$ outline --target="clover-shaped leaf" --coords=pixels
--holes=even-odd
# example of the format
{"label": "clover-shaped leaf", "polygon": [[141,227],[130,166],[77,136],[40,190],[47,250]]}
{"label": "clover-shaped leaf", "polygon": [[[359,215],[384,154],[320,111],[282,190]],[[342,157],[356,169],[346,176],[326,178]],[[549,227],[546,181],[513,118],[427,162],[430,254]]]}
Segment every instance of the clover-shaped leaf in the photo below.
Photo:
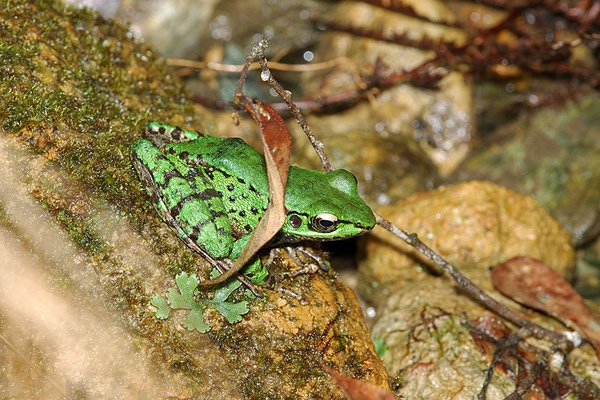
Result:
{"label": "clover-shaped leaf", "polygon": [[205,320],[203,315],[204,311],[204,307],[199,303],[200,307],[195,308],[190,311],[186,319],[182,323],[183,326],[189,330],[196,330],[201,333],[206,333],[212,328],[211,325],[207,324]]}
{"label": "clover-shaped leaf", "polygon": [[[196,330],[201,333],[207,333],[212,327],[204,318],[204,311],[209,306],[215,308],[230,324],[242,321],[242,315],[246,314],[249,310],[247,301],[243,301],[235,303],[227,300],[232,293],[240,287],[241,283],[236,280],[230,282],[215,291],[212,299],[197,299],[199,283],[199,279],[195,274],[189,275],[185,272],[182,272],[175,277],[176,284],[176,288],[169,288],[167,292],[166,299],[156,293],[152,298],[150,303],[158,309],[155,314],[158,319],[165,319],[169,317],[171,310],[181,309],[190,311],[182,323],[183,326],[189,330]],[[212,276],[218,275],[218,271],[213,271]]]}
{"label": "clover-shaped leaf", "polygon": [[[222,302],[226,300],[230,295],[235,290],[241,286],[241,282],[237,280],[233,280],[216,290],[215,294],[212,301],[218,302]],[[217,270],[213,270],[210,275],[211,279],[219,275]]]}
{"label": "clover-shaped leaf", "polygon": [[[243,301],[236,303],[226,301],[229,296],[237,289],[241,286],[241,282],[237,280],[233,280],[217,290],[214,295],[213,299],[210,301],[212,306],[222,315],[226,318],[229,323],[235,323],[241,321],[242,315],[247,313],[249,310],[247,301]],[[214,273],[210,275],[214,275]]]}
{"label": "clover-shaped leaf", "polygon": [[238,322],[242,321],[242,315],[246,314],[249,310],[247,301],[242,301],[238,303],[228,302],[213,302],[212,304],[215,309],[226,318],[228,322],[232,324]]}
{"label": "clover-shaped leaf", "polygon": [[165,319],[169,317],[171,309],[166,299],[165,299],[161,296],[157,294],[156,294],[152,297],[151,302],[151,304],[158,309],[155,314],[156,317],[160,319]]}
{"label": "clover-shaped leaf", "polygon": [[189,276],[184,272],[179,273],[175,279],[179,292],[173,288],[170,288],[167,293],[167,298],[172,309],[192,309],[194,305],[197,301],[194,298],[195,291],[199,283],[197,276],[193,274]]}

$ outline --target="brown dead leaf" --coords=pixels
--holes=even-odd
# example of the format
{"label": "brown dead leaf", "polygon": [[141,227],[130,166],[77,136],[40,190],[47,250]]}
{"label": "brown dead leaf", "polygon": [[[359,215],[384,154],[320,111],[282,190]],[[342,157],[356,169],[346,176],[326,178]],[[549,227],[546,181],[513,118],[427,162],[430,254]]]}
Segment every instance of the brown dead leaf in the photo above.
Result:
{"label": "brown dead leaf", "polygon": [[600,324],[594,320],[593,316],[581,297],[567,281],[541,261],[530,257],[520,256],[511,259],[495,266],[492,272],[492,282],[495,288],[508,297],[526,306],[540,310],[560,320],[567,325],[571,323],[580,329],[582,333],[591,343],[600,359]]}
{"label": "brown dead leaf", "polygon": [[267,172],[270,198],[268,206],[264,214],[240,255],[229,270],[212,280],[202,282],[201,286],[212,286],[226,281],[241,269],[256,253],[263,246],[280,230],[285,221],[286,213],[284,201],[289,168],[291,148],[291,136],[284,121],[274,109],[267,104],[257,100],[254,105],[248,98],[245,103],[246,109],[259,126],[262,139]]}
{"label": "brown dead leaf", "polygon": [[327,373],[333,378],[348,400],[397,400],[397,397],[393,393],[388,390],[375,385],[371,383],[348,377],[340,373],[334,369],[324,364],[321,365]]}

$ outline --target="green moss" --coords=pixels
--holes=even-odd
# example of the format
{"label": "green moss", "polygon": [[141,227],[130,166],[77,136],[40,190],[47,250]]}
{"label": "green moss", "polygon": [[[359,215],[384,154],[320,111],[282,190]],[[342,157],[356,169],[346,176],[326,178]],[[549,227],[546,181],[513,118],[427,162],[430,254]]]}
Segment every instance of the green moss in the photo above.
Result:
{"label": "green moss", "polygon": [[[191,104],[186,103],[181,87],[175,80],[170,78],[163,62],[153,55],[151,50],[133,41],[125,26],[107,21],[87,10],[65,7],[58,1],[47,0],[38,2],[8,1],[0,10],[0,125],[7,133],[19,136],[37,152],[50,158],[90,193],[124,210],[147,209],[147,204],[131,166],[129,156],[129,144],[139,137],[141,128],[148,120],[156,119],[167,121],[192,122],[184,116],[193,114]],[[56,207],[49,208],[73,239],[85,249],[94,254],[106,250],[91,228],[68,212]],[[42,193],[39,198],[51,197]]]}
{"label": "green moss", "polygon": [[[124,204],[122,197],[123,185],[131,186],[135,179],[130,172],[128,144],[138,137],[141,126],[148,120],[157,119],[168,121],[174,118],[184,120],[183,115],[192,114],[191,105],[184,102],[182,90],[175,82],[164,78],[168,74],[163,63],[154,56],[151,50],[133,42],[125,27],[104,20],[88,11],[65,8],[57,1],[42,1],[34,3],[22,1],[10,1],[0,12],[0,124],[9,133],[20,134],[41,124],[50,126],[60,132],[61,146],[56,149],[56,161],[76,176],[94,192],[114,202]],[[48,152],[48,143],[44,142],[36,151]]]}
{"label": "green moss", "polygon": [[[304,392],[306,382],[314,382],[316,371],[322,371],[323,384],[315,386],[313,394],[314,398],[329,398],[330,392],[330,379],[320,366],[322,354],[314,349],[318,348],[318,342],[309,335],[303,335],[292,340],[288,337],[278,335],[273,332],[265,332],[255,331],[250,334],[246,331],[232,327],[228,327],[208,334],[214,338],[219,348],[226,353],[226,357],[232,365],[245,366],[239,369],[240,385],[244,398],[255,400],[268,398],[273,400],[287,398],[285,394]],[[281,387],[281,382],[285,382],[286,386],[285,391]],[[244,348],[244,352],[239,352],[240,348]],[[295,377],[291,381],[288,377]]]}

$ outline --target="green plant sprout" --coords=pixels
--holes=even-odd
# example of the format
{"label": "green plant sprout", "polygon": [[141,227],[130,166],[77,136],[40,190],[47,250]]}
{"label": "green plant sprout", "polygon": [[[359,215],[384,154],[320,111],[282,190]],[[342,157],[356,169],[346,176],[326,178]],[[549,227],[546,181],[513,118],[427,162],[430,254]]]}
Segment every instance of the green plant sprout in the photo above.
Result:
{"label": "green plant sprout", "polygon": [[[172,310],[190,310],[182,325],[189,330],[196,330],[201,333],[205,333],[211,330],[212,326],[204,320],[204,313],[207,307],[212,307],[218,311],[231,324],[236,323],[242,320],[242,315],[246,314],[249,310],[247,301],[236,302],[228,301],[227,300],[231,293],[240,287],[241,282],[234,280],[216,290],[212,299],[197,299],[199,280],[196,274],[189,275],[185,272],[181,272],[175,278],[177,288],[169,288],[167,292],[166,299],[162,296],[158,294],[154,294],[150,303],[158,309],[155,313],[156,318],[165,319],[169,317]],[[218,271],[214,270],[211,274],[211,278],[218,276]]]}

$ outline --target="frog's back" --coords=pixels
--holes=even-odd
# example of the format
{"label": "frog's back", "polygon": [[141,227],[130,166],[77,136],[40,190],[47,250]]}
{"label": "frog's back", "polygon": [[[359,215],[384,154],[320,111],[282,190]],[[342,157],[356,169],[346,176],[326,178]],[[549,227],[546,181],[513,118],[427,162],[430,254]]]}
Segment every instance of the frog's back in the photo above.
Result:
{"label": "frog's back", "polygon": [[[268,182],[264,156],[239,138],[220,138],[191,131],[181,130],[188,141],[167,144],[165,147],[168,153],[186,163],[201,169],[220,193],[228,215],[237,226],[233,229],[240,234],[248,232],[257,224],[268,204]],[[371,227],[374,221],[372,212],[360,197],[356,187],[356,180],[352,174],[343,170],[328,172],[312,170],[291,166],[286,191],[285,205],[287,209],[306,214],[332,213],[342,220],[353,221],[363,227]]]}
{"label": "frog's back", "polygon": [[184,162],[201,170],[219,194],[231,223],[234,236],[239,237],[252,231],[266,210],[268,203],[268,183],[263,156],[239,138],[220,138],[207,135],[203,135],[191,141],[169,144],[165,146],[168,153]]}
{"label": "frog's back", "polygon": [[268,193],[268,183],[264,158],[260,153],[239,138],[221,138],[208,135],[204,135],[191,142],[179,143],[173,144],[169,146],[177,147],[178,152],[187,152],[186,157],[193,161],[197,165],[212,167],[228,175],[242,180],[246,183],[262,193]]}

